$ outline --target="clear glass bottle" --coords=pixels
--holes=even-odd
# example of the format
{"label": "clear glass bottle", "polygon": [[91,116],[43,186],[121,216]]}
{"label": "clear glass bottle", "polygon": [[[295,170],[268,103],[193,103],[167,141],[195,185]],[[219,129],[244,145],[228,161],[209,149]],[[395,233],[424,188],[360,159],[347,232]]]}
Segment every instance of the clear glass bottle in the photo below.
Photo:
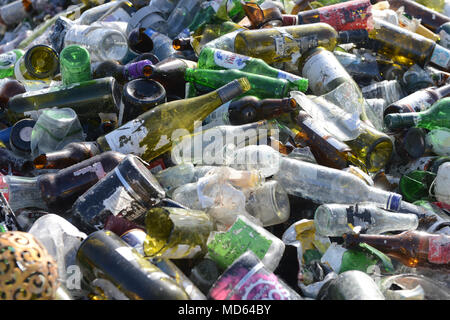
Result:
{"label": "clear glass bottle", "polygon": [[415,230],[418,226],[418,217],[413,214],[400,213],[390,212],[377,207],[377,205],[360,203],[355,205],[335,204],[323,204],[316,209],[314,219],[316,231],[325,236],[334,236],[338,237],[346,233],[352,232],[350,225],[353,227],[360,227],[360,232],[370,234],[379,234],[391,231],[398,231]]}

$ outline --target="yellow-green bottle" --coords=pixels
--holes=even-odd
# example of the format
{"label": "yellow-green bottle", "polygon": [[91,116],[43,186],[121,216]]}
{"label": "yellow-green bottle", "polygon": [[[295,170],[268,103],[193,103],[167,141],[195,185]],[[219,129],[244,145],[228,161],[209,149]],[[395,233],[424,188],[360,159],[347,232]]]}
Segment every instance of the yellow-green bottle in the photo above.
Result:
{"label": "yellow-green bottle", "polygon": [[149,161],[170,150],[172,146],[173,139],[176,139],[193,131],[195,122],[204,120],[211,112],[221,105],[237,97],[250,90],[250,82],[245,78],[240,78],[214,91],[204,95],[192,98],[173,101],[160,105],[142,114],[135,119],[127,123],[104,136],[98,137],[97,142],[103,151],[110,150],[118,151],[126,154],[130,153],[140,156],[144,161]]}
{"label": "yellow-green bottle", "polygon": [[237,53],[261,59],[270,64],[277,62],[295,61],[295,56],[299,57],[308,50],[320,46],[331,51],[335,48],[338,40],[338,33],[334,28],[325,23],[315,23],[313,24],[300,25],[254,30],[245,30],[238,33],[235,38],[234,47],[234,51]]}

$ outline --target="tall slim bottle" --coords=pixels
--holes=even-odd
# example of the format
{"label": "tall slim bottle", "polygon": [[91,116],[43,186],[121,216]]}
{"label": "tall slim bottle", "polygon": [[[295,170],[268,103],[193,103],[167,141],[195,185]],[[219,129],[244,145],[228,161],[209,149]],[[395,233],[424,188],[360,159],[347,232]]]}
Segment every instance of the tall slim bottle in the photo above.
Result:
{"label": "tall slim bottle", "polygon": [[426,267],[445,270],[450,270],[450,237],[442,234],[432,234],[424,232],[411,231],[407,231],[397,235],[375,235],[353,234],[346,234],[344,238],[346,246],[351,247],[361,243],[365,243],[395,258],[408,267]]}
{"label": "tall slim bottle", "polygon": [[364,181],[353,174],[339,170],[307,162],[289,158],[280,158],[279,171],[273,176],[282,186],[288,194],[311,200],[317,203],[342,203],[373,202],[382,206],[386,209],[395,211],[399,209],[401,204],[401,195],[389,192],[367,185]]}
{"label": "tall slim bottle", "polygon": [[299,89],[302,91],[306,91],[308,83],[307,79],[301,77],[270,66],[266,63],[263,60],[223,50],[207,47],[203,48],[198,57],[198,69],[218,69],[216,70],[224,69],[236,69],[245,72],[268,76],[271,77],[283,79],[296,83],[304,83],[305,89]]}
{"label": "tall slim bottle", "polygon": [[194,69],[190,68],[186,70],[185,79],[190,82],[211,88],[216,89],[235,79],[246,77],[251,85],[251,89],[246,94],[256,96],[262,99],[267,98],[283,98],[288,96],[290,91],[306,91],[307,87],[304,82],[299,82],[293,83],[283,79],[279,79],[261,75],[239,71],[234,69],[222,70]]}
{"label": "tall slim bottle", "polygon": [[210,93],[198,97],[174,101],[159,105],[104,136],[98,138],[97,142],[100,146],[102,150],[115,150],[126,154],[131,153],[142,157],[143,160],[149,161],[170,150],[172,146],[173,134],[182,131],[184,135],[193,130],[195,121],[201,121],[210,113],[215,109],[224,103],[246,92],[250,89],[250,85],[247,79],[240,78]]}
{"label": "tall slim bottle", "polygon": [[277,62],[284,62],[291,61],[294,55],[300,56],[308,50],[317,46],[321,46],[328,50],[333,50],[337,44],[338,38],[338,33],[329,25],[325,23],[310,24],[266,29],[254,30],[246,30],[239,32],[236,36],[234,43],[234,49],[236,53],[242,54],[256,58],[259,58],[270,64]]}

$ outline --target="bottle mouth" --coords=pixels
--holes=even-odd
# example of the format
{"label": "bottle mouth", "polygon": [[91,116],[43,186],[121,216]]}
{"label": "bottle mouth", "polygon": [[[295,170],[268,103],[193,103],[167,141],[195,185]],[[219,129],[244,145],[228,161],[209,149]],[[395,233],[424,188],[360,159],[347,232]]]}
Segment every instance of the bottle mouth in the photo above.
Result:
{"label": "bottle mouth", "polygon": [[36,45],[28,50],[24,55],[24,59],[25,67],[30,74],[32,76],[39,79],[43,79],[52,77],[57,74],[60,65],[58,53],[52,48],[48,46],[44,45]]}

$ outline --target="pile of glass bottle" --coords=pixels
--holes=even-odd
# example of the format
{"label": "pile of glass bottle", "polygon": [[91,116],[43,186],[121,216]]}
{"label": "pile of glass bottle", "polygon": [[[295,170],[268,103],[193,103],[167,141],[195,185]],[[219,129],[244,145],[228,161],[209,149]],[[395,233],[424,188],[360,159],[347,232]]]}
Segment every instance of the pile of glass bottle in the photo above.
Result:
{"label": "pile of glass bottle", "polygon": [[[450,1],[305,0],[150,0],[108,1],[18,0],[2,2],[0,9],[0,104],[1,110],[0,127],[0,260],[16,262],[16,267],[7,269],[0,285],[0,299],[172,299],[217,300],[388,299],[450,299]],[[6,273],[24,272],[39,272],[43,284],[39,288],[27,281],[12,284]],[[33,248],[42,253],[33,257],[17,254]]]}

